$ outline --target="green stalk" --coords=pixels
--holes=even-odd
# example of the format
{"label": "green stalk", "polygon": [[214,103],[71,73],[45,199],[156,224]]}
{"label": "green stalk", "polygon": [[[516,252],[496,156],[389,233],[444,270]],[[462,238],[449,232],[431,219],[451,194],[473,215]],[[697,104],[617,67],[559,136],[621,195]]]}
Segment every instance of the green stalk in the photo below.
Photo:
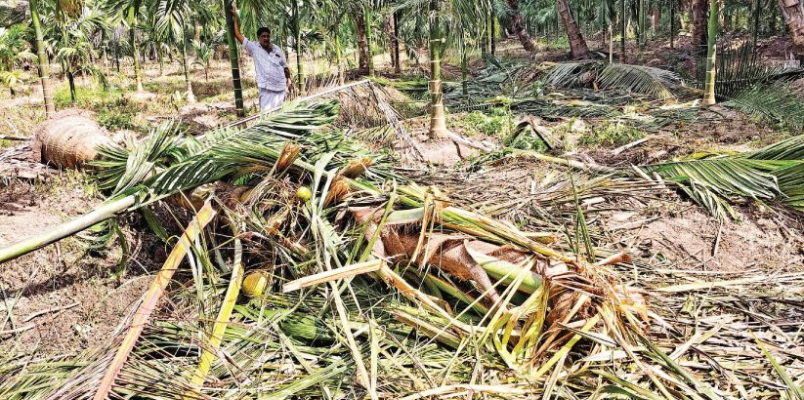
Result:
{"label": "green stalk", "polygon": [[29,4],[33,26],[35,34],[38,59],[38,68],[43,92],[46,115],[49,116],[55,112],[55,106],[53,101],[53,97],[50,84],[50,79],[48,71],[48,59],[46,54],[38,7],[38,0],[29,0]]}
{"label": "green stalk", "polygon": [[[228,288],[225,295],[217,318],[214,324],[211,335],[207,337],[203,346],[203,351],[199,359],[198,366],[192,380],[192,384],[195,389],[202,387],[208,375],[214,359],[222,342],[227,328],[243,282],[242,246],[238,230],[235,224],[230,222],[230,226],[233,234],[234,250],[234,255],[233,266]],[[192,391],[185,397],[189,399],[195,398]]]}
{"label": "green stalk", "polygon": [[89,213],[64,223],[49,230],[43,234],[27,238],[14,243],[0,249],[0,264],[38,249],[81,231],[112,217],[124,211],[136,203],[136,197],[132,195],[120,199],[105,203]]}
{"label": "green stalk", "polygon": [[236,112],[239,117],[245,116],[242,88],[239,65],[239,55],[234,34],[234,19],[232,13],[232,0],[224,0],[224,10],[227,33],[227,44],[228,46],[235,102]]}
{"label": "green stalk", "polygon": [[136,36],[137,22],[138,20],[136,16],[134,16],[130,31],[131,41],[133,50],[133,54],[135,74],[135,78],[138,92],[144,91],[142,82],[140,60],[140,50],[139,43]]}
{"label": "green stalk", "polygon": [[446,126],[443,99],[443,91],[441,77],[441,63],[442,47],[445,40],[441,31],[441,13],[440,0],[430,0],[430,38],[431,78],[429,84],[431,99],[431,108],[429,137],[434,138],[443,138],[447,136],[448,131]]}
{"label": "green stalk", "polygon": [[291,4],[293,16],[293,21],[292,21],[295,38],[296,46],[297,72],[298,87],[300,95],[304,95],[306,90],[305,77],[303,65],[303,59],[301,37],[300,18],[299,11],[298,0],[293,0]]}
{"label": "green stalk", "polygon": [[712,105],[716,103],[715,92],[715,81],[716,45],[718,26],[718,12],[719,14],[718,0],[710,0],[710,12],[708,24],[708,40],[707,51],[706,74],[703,105]]}

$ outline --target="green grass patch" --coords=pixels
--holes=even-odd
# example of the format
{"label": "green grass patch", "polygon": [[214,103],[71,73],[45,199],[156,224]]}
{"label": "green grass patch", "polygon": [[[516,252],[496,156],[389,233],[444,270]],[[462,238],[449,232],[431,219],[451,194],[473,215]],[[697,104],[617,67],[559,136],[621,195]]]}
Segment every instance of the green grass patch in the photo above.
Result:
{"label": "green grass patch", "polygon": [[123,94],[122,90],[114,86],[104,89],[99,85],[95,84],[85,85],[80,80],[76,82],[76,103],[72,105],[69,86],[66,82],[56,87],[54,93],[54,101],[57,109],[71,107],[75,107],[97,111],[99,106],[122,98]]}
{"label": "green grass patch", "polygon": [[646,137],[644,132],[630,126],[618,123],[609,124],[597,129],[591,129],[580,137],[579,144],[589,147],[603,146],[601,147],[621,146]]}

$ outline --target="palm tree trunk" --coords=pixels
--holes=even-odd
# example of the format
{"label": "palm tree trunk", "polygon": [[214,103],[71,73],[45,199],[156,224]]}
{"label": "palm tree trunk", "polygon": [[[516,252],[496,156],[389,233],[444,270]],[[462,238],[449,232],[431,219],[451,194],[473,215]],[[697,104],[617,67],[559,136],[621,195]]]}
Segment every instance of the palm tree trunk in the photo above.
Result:
{"label": "palm tree trunk", "polygon": [[466,37],[462,37],[460,45],[461,57],[461,65],[462,87],[462,94],[467,98],[469,94],[468,89],[468,59],[467,55],[468,51],[466,40]]}
{"label": "palm tree trunk", "polygon": [[373,26],[373,21],[371,13],[369,6],[364,6],[364,12],[366,23],[366,38],[367,42],[368,64],[368,74],[371,78],[375,76],[375,66],[374,64],[372,47],[373,31],[372,24]]}
{"label": "palm tree trunk", "polygon": [[186,26],[182,26],[183,34],[179,45],[181,50],[182,56],[182,63],[184,71],[186,86],[187,84],[187,102],[191,104],[196,102],[196,99],[194,95],[190,78],[190,73],[188,63],[187,47],[186,44],[188,37],[188,31]]}
{"label": "palm tree trunk", "polygon": [[164,59],[161,44],[157,44],[156,50],[159,66],[159,73],[160,77],[165,75],[164,74]]}
{"label": "palm tree trunk", "polygon": [[38,68],[43,92],[46,115],[49,116],[55,112],[55,106],[53,101],[53,97],[50,84],[50,79],[48,71],[48,59],[46,54],[38,7],[38,0],[29,0],[29,5],[32,19],[32,23],[35,33],[38,58]]}
{"label": "palm tree trunk", "polygon": [[393,51],[395,55],[395,60],[394,69],[395,73],[400,74],[401,72],[400,45],[399,47],[399,13],[395,12],[392,19],[393,21],[393,31],[392,29],[393,37]]}
{"label": "palm tree trunk", "polygon": [[706,75],[703,104],[706,105],[712,105],[716,103],[715,92],[715,81],[716,73],[715,69],[716,55],[716,44],[718,28],[718,0],[710,0],[710,12],[708,24],[708,43],[707,48]]}
{"label": "palm tree trunk", "polygon": [[448,132],[446,125],[441,76],[441,60],[444,38],[441,31],[440,20],[441,9],[440,0],[430,0],[430,45],[431,78],[429,84],[431,99],[431,121],[429,135],[432,138],[445,138]]}
{"label": "palm tree trunk", "polygon": [[342,48],[339,35],[336,31],[334,40],[336,56],[337,70],[339,85],[345,84],[345,77],[343,61]]}
{"label": "palm tree trunk", "polygon": [[706,18],[707,8],[707,0],[693,0],[692,6],[693,24],[693,29],[692,42],[693,48],[696,54],[703,54],[705,46],[707,42],[707,22]]}
{"label": "palm tree trunk", "polygon": [[761,11],[760,13],[761,7],[760,0],[753,0],[753,7],[752,12],[754,20],[753,23],[753,51],[756,52],[757,46],[758,37],[760,32],[760,19]]}
{"label": "palm tree trunk", "polygon": [[798,59],[804,62],[804,4],[799,0],[777,0],[781,9],[783,17],[791,36],[793,44],[792,48],[795,55]]}
{"label": "palm tree trunk", "polygon": [[362,12],[353,16],[355,21],[358,50],[358,60],[359,70],[361,74],[368,74],[369,70],[369,59],[368,42],[364,15]]}
{"label": "palm tree trunk", "polygon": [[304,95],[306,88],[305,76],[303,62],[303,49],[301,41],[301,35],[300,18],[298,0],[293,0],[291,4],[293,16],[292,26],[293,26],[295,41],[295,48],[297,64],[297,78],[299,94]]}
{"label": "palm tree trunk", "polygon": [[579,28],[570,11],[567,0],[557,0],[558,10],[564,24],[569,40],[572,54],[574,58],[579,59],[587,57],[589,52],[588,47],[581,33]]}
{"label": "palm tree trunk", "polygon": [[70,91],[71,99],[71,104],[75,104],[77,100],[77,96],[74,76],[72,72],[69,67],[66,66],[66,73],[68,81]]}
{"label": "palm tree trunk", "polygon": [[224,10],[227,33],[227,40],[234,93],[236,112],[239,117],[245,116],[244,105],[242,91],[242,85],[240,75],[239,55],[234,34],[234,21],[232,13],[232,0],[225,0],[224,5]]}
{"label": "palm tree trunk", "polygon": [[142,82],[140,62],[140,52],[139,43],[136,35],[137,21],[136,16],[133,20],[133,23],[130,30],[130,34],[133,51],[133,55],[135,78],[138,92],[144,91]]}
{"label": "palm tree trunk", "polygon": [[396,67],[396,54],[394,50],[395,40],[396,39],[394,29],[394,19],[393,15],[389,15],[387,19],[386,26],[386,34],[388,38],[389,51],[391,63],[391,67]]}
{"label": "palm tree trunk", "polygon": [[535,52],[536,47],[523,25],[522,16],[519,10],[518,4],[518,0],[506,0],[510,9],[511,21],[511,32],[517,36],[525,50],[529,52]]}
{"label": "palm tree trunk", "polygon": [[625,64],[626,54],[626,50],[627,28],[628,21],[627,12],[627,0],[621,0],[621,47],[620,62]]}
{"label": "palm tree trunk", "polygon": [[670,0],[670,22],[671,26],[670,27],[670,48],[673,49],[675,48],[674,43],[675,42],[676,30],[675,22],[676,16],[676,4],[677,0]]}
{"label": "palm tree trunk", "polygon": [[639,24],[638,49],[639,47],[638,55],[638,59],[640,63],[643,61],[645,49],[646,49],[647,35],[647,7],[646,0],[638,0],[638,4],[639,10],[638,14],[639,20]]}

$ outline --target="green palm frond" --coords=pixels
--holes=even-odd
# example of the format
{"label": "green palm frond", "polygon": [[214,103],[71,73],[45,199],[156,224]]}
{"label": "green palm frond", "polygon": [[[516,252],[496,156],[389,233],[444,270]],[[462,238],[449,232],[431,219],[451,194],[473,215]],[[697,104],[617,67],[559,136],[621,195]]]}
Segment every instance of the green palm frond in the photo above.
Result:
{"label": "green palm frond", "polygon": [[731,197],[737,196],[758,199],[771,199],[779,194],[778,187],[774,177],[765,171],[774,168],[761,160],[751,160],[727,157],[710,159],[681,161],[643,167],[646,171],[651,173],[656,172],[665,179],[681,182],[693,182],[722,196]]}
{"label": "green palm frond", "polygon": [[728,202],[740,198],[747,198],[764,201],[773,200],[797,209],[804,209],[804,136],[796,136],[751,152],[727,156],[698,158],[640,167],[648,173],[656,173],[664,179],[676,182],[680,188],[696,202],[718,217],[724,217],[727,213],[733,215]]}
{"label": "green palm frond", "polygon": [[733,108],[771,122],[786,124],[796,129],[804,128],[804,102],[800,96],[791,91],[787,85],[781,84],[775,84],[768,86],[757,86],[744,92],[722,104],[727,107]]}
{"label": "green palm frond", "polygon": [[101,159],[91,163],[100,169],[98,177],[101,189],[110,189],[116,195],[140,183],[159,168],[163,168],[182,157],[183,149],[179,146],[181,141],[177,125],[171,121],[163,123],[153,130],[147,138],[137,144],[129,143],[127,147],[115,145],[105,146],[99,149]]}

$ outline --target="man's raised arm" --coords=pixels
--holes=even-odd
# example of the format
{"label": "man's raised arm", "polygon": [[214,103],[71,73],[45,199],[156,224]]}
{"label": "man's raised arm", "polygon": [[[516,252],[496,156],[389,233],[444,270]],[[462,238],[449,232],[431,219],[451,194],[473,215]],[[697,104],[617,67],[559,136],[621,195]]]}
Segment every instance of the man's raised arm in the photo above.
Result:
{"label": "man's raised arm", "polygon": [[234,31],[234,35],[238,42],[242,44],[243,43],[245,39],[240,30],[238,18],[238,14],[237,9],[234,5],[232,5],[231,12],[232,12]]}

